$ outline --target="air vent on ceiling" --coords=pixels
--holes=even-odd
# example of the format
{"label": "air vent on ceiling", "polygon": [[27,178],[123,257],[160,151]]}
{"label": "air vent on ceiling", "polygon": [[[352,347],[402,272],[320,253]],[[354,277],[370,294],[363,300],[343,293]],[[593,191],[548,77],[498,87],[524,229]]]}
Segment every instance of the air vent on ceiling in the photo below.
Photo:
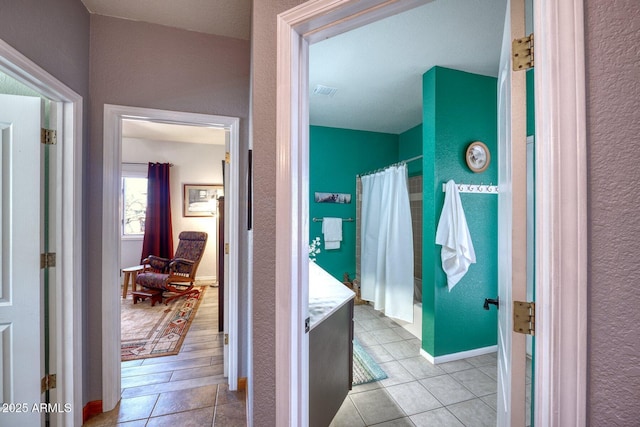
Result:
{"label": "air vent on ceiling", "polygon": [[322,85],[318,85],[313,89],[313,94],[318,95],[333,97],[337,91],[337,88],[330,87]]}

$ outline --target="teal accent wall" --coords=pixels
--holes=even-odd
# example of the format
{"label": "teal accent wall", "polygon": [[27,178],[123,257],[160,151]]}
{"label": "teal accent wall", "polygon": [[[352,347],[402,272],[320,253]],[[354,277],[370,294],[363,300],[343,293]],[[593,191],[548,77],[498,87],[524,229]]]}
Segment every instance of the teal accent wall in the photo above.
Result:
{"label": "teal accent wall", "polygon": [[[417,156],[422,155],[423,145],[423,130],[422,123],[404,132],[399,135],[398,156],[399,161],[410,159]],[[409,177],[422,174],[422,160],[407,163]]]}
{"label": "teal accent wall", "polygon": [[[423,75],[423,174],[424,178],[423,273],[423,349],[435,357],[495,345],[497,341],[497,312],[493,305],[489,311],[483,309],[484,299],[497,297],[497,195],[461,194],[463,204],[477,259],[460,282],[449,293],[445,274],[441,267],[440,246],[435,244],[435,233],[444,201],[443,184],[450,179],[463,184],[497,184],[497,79],[435,66]],[[485,172],[478,174],[469,171],[465,161],[465,152],[468,145],[477,140],[484,142],[491,152],[491,164]]]}
{"label": "teal accent wall", "polygon": [[[382,168],[398,161],[398,136],[399,135],[315,126],[310,126],[309,213],[310,217],[309,236],[310,241],[316,237],[320,237],[323,243],[320,254],[316,256],[316,263],[341,282],[345,272],[349,272],[351,279],[355,277],[356,251],[355,247],[356,237],[356,222],[343,222],[343,239],[340,249],[325,251],[321,222],[313,222],[311,218],[333,217],[356,218],[356,175]],[[314,201],[315,192],[349,193],[352,197],[352,202],[348,204],[318,203]]]}
{"label": "teal accent wall", "polygon": [[535,133],[535,109],[534,86],[534,69],[530,69],[526,71],[526,78],[527,120],[526,126],[527,132],[527,136],[534,135]]}

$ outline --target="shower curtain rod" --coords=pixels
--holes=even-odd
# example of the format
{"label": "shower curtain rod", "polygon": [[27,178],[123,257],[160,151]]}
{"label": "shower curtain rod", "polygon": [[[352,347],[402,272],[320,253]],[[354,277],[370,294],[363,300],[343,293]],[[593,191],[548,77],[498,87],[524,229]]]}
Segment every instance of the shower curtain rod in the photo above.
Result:
{"label": "shower curtain rod", "polygon": [[360,174],[357,174],[356,177],[359,178],[363,176],[372,174],[386,170],[386,169],[391,167],[398,166],[423,158],[423,155],[419,155],[396,163],[391,164],[385,167],[377,169],[376,170]]}

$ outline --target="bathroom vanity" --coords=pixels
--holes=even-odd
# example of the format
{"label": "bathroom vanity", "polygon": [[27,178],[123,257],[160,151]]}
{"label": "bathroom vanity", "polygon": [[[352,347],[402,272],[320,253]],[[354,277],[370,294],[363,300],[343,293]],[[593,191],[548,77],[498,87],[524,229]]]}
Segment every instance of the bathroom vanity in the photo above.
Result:
{"label": "bathroom vanity", "polygon": [[310,319],[309,344],[309,427],[327,427],[339,409],[351,388],[353,376],[353,330],[354,292],[313,262],[309,264],[309,315]]}

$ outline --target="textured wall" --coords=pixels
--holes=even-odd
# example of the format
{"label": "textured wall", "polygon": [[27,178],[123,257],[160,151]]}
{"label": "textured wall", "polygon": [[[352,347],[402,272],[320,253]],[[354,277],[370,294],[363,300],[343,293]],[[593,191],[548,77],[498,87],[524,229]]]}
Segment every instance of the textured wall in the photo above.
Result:
{"label": "textured wall", "polygon": [[253,399],[253,419],[256,426],[275,426],[276,403],[275,398],[275,312],[276,308],[275,293],[275,237],[273,231],[275,219],[276,145],[276,54],[277,50],[276,27],[276,15],[304,2],[300,0],[253,1],[251,42],[252,46],[252,130],[254,161],[254,219],[253,312],[253,382],[252,387]]}
{"label": "textured wall", "polygon": [[18,1],[0,0],[0,38],[37,64],[86,99],[88,95],[89,75],[89,14],[83,4],[78,0],[54,0],[44,2],[40,0],[22,0]]}
{"label": "textured wall", "polygon": [[613,2],[586,0],[587,131],[589,203],[588,208],[589,232],[588,383],[588,418],[591,426],[624,426],[637,425],[640,417],[640,339],[637,334],[640,321],[640,264],[638,257],[640,250],[640,224],[639,218],[640,194],[635,188],[640,182],[640,138],[640,10],[637,0],[624,0]]}
{"label": "textured wall", "polygon": [[[465,194],[460,195],[474,247],[477,261],[455,287],[449,292],[445,273],[441,266],[441,246],[435,244],[435,233],[441,214],[445,196],[441,185],[452,178],[456,183],[497,185],[497,103],[496,78],[439,67],[434,67],[425,73],[423,86],[424,98],[424,146],[423,249],[423,347],[430,355],[439,356],[496,345],[497,341],[497,310],[482,310],[483,298],[496,298],[497,291],[497,195]],[[492,160],[487,170],[481,173],[474,173],[466,166],[465,153],[470,142],[483,141],[490,150]]]}
{"label": "textured wall", "polygon": [[[87,236],[87,251],[94,255],[89,259],[87,287],[89,307],[101,307],[101,255],[103,116],[104,104],[111,104],[240,117],[240,177],[246,176],[246,149],[248,145],[250,50],[248,41],[210,35],[139,22],[92,15],[90,40],[91,54],[91,139],[87,148],[87,178],[86,182],[88,214],[91,219]],[[101,399],[101,332],[102,324],[99,310],[92,310],[88,320],[88,359],[89,369],[88,388],[89,400]],[[239,319],[248,319],[247,300],[247,265],[240,262]],[[246,345],[247,335],[247,324],[240,323],[240,353],[243,358],[240,362],[240,375],[247,375]],[[240,185],[240,212],[246,212],[246,187]],[[240,215],[241,242],[246,240],[246,215]],[[247,259],[247,247],[243,243],[240,248],[240,259]]]}

